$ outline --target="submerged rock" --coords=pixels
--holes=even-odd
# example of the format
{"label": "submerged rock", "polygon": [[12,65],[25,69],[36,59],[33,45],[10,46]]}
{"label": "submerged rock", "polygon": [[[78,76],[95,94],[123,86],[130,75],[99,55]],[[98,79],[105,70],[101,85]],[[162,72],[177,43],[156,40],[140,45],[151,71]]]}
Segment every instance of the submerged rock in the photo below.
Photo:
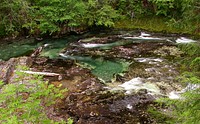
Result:
{"label": "submerged rock", "polygon": [[160,48],[153,51],[153,53],[164,57],[170,56],[179,57],[183,54],[183,52],[175,46],[164,46]]}

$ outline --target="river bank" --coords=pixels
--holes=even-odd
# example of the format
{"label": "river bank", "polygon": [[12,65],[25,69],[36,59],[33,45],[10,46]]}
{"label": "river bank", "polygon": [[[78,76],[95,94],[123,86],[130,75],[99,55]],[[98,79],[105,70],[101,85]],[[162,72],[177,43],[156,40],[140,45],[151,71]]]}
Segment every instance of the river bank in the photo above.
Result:
{"label": "river bank", "polygon": [[184,26],[184,24],[179,24],[174,22],[170,22],[170,20],[169,19],[165,17],[153,16],[153,17],[148,16],[144,17],[132,18],[132,19],[125,17],[116,21],[115,20],[114,26],[108,27],[102,26],[78,27],[71,28],[63,32],[61,31],[56,33],[50,34],[28,34],[28,32],[22,32],[15,35],[11,35],[9,36],[5,35],[1,35],[0,38],[0,43],[3,42],[7,42],[11,40],[19,40],[32,38],[36,40],[40,41],[44,39],[51,38],[56,38],[54,39],[65,37],[73,34],[74,35],[80,35],[88,32],[100,30],[110,29],[111,30],[136,30],[153,32],[160,33],[175,34],[179,36],[181,35],[184,36],[190,37],[194,39],[199,39],[200,37],[200,31],[196,30],[195,32],[192,28],[195,26],[191,24]]}
{"label": "river bank", "polygon": [[168,33],[174,33],[178,35],[184,35],[195,38],[200,38],[200,33],[199,31],[195,31],[191,29],[193,26],[192,24],[187,26],[179,26],[174,23],[174,24],[169,22],[169,19],[161,17],[154,16],[156,17],[143,17],[139,18],[127,19],[126,18],[118,21],[117,23],[116,21],[114,28],[117,29],[127,29],[132,30],[136,29],[149,31],[153,32]]}

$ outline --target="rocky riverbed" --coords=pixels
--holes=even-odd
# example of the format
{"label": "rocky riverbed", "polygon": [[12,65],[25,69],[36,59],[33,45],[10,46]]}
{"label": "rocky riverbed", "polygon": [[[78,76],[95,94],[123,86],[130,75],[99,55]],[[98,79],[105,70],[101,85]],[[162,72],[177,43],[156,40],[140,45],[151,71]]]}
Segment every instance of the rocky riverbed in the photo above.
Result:
{"label": "rocky riverbed", "polygon": [[13,83],[12,79],[16,77],[14,73],[17,65],[24,65],[28,66],[30,72],[40,72],[40,74],[44,74],[44,80],[47,80],[56,86],[62,84],[62,88],[67,88],[68,92],[65,95],[64,99],[60,100],[56,105],[56,109],[52,108],[47,112],[49,117],[55,120],[66,119],[70,117],[78,124],[121,124],[156,123],[147,111],[149,106],[153,106],[156,99],[163,97],[171,97],[170,94],[173,91],[180,91],[182,87],[176,78],[179,74],[179,66],[176,60],[177,57],[181,57],[183,53],[176,47],[176,41],[180,42],[180,38],[169,35],[168,36],[158,35],[141,32],[121,32],[117,32],[85,35],[83,38],[78,38],[73,42],[68,43],[68,45],[60,47],[56,46],[59,43],[50,42],[48,47],[43,49],[39,56],[35,57],[25,57],[13,58],[7,61],[1,61],[0,72],[0,78],[7,83]]}

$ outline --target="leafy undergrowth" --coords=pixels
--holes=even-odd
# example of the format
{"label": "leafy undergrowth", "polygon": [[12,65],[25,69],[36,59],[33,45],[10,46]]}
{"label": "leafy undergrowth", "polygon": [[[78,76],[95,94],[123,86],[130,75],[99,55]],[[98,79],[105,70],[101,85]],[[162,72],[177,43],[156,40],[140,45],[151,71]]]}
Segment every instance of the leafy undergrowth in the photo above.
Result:
{"label": "leafy undergrowth", "polygon": [[[16,80],[15,79],[16,83],[3,85],[3,83],[1,80],[0,85],[1,86],[0,93],[1,97],[0,98],[0,123],[3,124],[17,124],[22,123],[26,124],[41,123],[56,124],[65,123],[72,124],[73,122],[70,118],[66,123],[63,119],[59,122],[57,122],[48,118],[45,111],[45,107],[49,107],[54,104],[58,98],[62,98],[63,97],[63,93],[66,92],[66,89],[62,90],[60,90],[60,88],[53,86],[55,85],[50,85],[46,82],[43,81],[41,76],[35,75],[30,76],[22,72],[16,72],[18,76]],[[27,79],[28,76],[28,81]]]}

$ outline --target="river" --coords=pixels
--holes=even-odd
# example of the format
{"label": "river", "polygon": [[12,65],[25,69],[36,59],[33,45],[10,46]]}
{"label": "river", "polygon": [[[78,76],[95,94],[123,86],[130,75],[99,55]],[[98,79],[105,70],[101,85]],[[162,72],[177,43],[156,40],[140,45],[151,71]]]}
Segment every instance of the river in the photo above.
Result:
{"label": "river", "polygon": [[33,51],[39,47],[45,46],[39,55],[34,58],[34,63],[30,68],[31,71],[38,72],[56,73],[62,76],[58,77],[60,78],[47,76],[43,78],[53,84],[58,85],[62,84],[62,88],[67,88],[68,92],[65,97],[59,105],[59,109],[54,116],[58,116],[66,119],[70,117],[78,124],[121,124],[156,123],[147,111],[148,107],[154,105],[156,99],[164,97],[175,99],[180,97],[175,93],[183,89],[177,78],[180,74],[180,66],[178,62],[184,54],[183,52],[178,49],[177,45],[181,43],[186,43],[197,42],[191,39],[174,34],[169,34],[155,33],[144,31],[123,31],[108,30],[108,31],[89,32],[82,35],[72,35],[58,39],[46,39],[41,41],[37,41],[33,39],[28,39],[17,41],[4,43],[0,45],[1,52],[0,55],[0,59],[4,60],[8,60],[9,58],[23,56],[30,56]]}

